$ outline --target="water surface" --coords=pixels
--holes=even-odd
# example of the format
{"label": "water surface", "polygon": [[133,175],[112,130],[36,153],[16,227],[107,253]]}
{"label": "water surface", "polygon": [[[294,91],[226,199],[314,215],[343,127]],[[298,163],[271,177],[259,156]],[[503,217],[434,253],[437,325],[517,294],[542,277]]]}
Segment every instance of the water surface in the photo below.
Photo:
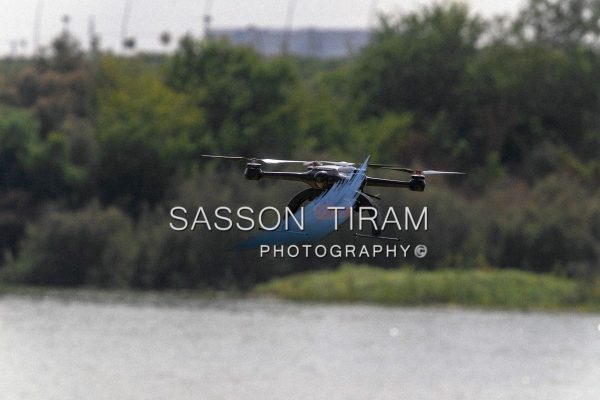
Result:
{"label": "water surface", "polygon": [[0,296],[0,399],[74,399],[412,399],[600,399],[600,316],[592,314],[532,313],[466,310],[451,308],[392,308],[356,305],[309,305],[270,300],[216,300],[143,298],[133,301],[114,300],[111,296],[39,296]]}

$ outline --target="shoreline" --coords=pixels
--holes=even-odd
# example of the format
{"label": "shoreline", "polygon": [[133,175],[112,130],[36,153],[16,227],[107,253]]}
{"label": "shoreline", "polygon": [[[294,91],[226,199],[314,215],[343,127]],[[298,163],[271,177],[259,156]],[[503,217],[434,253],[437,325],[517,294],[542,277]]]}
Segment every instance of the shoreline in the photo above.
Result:
{"label": "shoreline", "polygon": [[455,308],[489,311],[600,313],[600,297],[595,286],[586,289],[582,287],[583,282],[547,274],[535,274],[518,270],[454,270],[416,271],[406,268],[392,270],[349,264],[345,264],[334,270],[322,270],[291,275],[262,283],[247,291],[236,290],[190,289],[143,290],[128,288],[111,289],[107,288],[83,287],[75,288],[0,284],[0,299],[6,296],[55,299],[67,302],[72,301],[129,304],[150,304],[160,306],[183,305],[187,303],[236,300],[245,301],[274,299],[310,305],[358,305],[392,307]]}

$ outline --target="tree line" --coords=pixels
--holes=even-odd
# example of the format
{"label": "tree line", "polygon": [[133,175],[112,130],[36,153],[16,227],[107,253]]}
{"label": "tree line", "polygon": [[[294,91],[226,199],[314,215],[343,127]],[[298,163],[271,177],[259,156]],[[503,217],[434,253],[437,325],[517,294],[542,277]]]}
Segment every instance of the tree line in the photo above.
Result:
{"label": "tree line", "polygon": [[[83,53],[77,39],[65,31],[54,40],[51,53],[28,59],[0,60],[0,276],[3,281],[66,286],[86,285],[149,288],[248,287],[273,276],[310,269],[335,267],[340,260],[261,260],[254,254],[229,252],[230,247],[244,238],[238,233],[174,232],[168,228],[168,211],[173,205],[214,207],[221,205],[284,206],[294,192],[303,189],[292,183],[244,181],[241,164],[202,160],[205,153],[281,158],[363,160],[368,154],[376,162],[402,164],[411,167],[468,171],[467,179],[432,178],[425,194],[382,190],[384,203],[429,206],[431,229],[426,233],[405,233],[407,240],[419,240],[431,247],[427,258],[415,265],[419,268],[506,267],[584,277],[597,275],[600,265],[600,62],[597,0],[530,0],[515,17],[485,19],[471,13],[465,5],[453,3],[436,4],[408,14],[382,16],[368,46],[351,58],[339,60],[305,59],[291,56],[265,57],[248,47],[234,46],[220,39],[202,40],[184,36],[174,54],[121,57],[101,52]],[[371,263],[396,268],[400,261],[376,258]]]}

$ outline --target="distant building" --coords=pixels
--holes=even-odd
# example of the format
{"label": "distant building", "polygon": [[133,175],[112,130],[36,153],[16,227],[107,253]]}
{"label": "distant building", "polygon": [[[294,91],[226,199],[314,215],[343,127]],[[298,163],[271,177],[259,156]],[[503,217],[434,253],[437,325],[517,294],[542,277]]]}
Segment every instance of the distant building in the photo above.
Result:
{"label": "distant building", "polygon": [[250,27],[247,28],[219,29],[211,29],[211,36],[219,38],[227,38],[232,44],[249,45],[253,47],[259,52],[265,55],[276,55],[286,52],[293,55],[320,58],[341,58],[351,56],[368,44],[370,37],[370,31],[359,29],[321,29],[311,28],[288,31],[281,29],[265,29]]}

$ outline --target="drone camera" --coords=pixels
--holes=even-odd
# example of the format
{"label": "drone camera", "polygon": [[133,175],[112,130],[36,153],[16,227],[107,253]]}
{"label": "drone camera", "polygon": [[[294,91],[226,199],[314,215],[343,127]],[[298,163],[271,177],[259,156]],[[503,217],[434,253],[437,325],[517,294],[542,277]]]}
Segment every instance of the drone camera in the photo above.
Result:
{"label": "drone camera", "polygon": [[412,191],[424,192],[426,184],[425,181],[425,177],[422,175],[412,175],[411,177],[409,189]]}
{"label": "drone camera", "polygon": [[322,189],[326,189],[329,183],[329,177],[327,173],[328,172],[321,171],[317,173],[316,173],[314,177],[317,187],[318,187]]}
{"label": "drone camera", "polygon": [[247,163],[246,168],[244,173],[245,177],[249,180],[257,180],[261,179],[262,175],[261,164],[257,163]]}

